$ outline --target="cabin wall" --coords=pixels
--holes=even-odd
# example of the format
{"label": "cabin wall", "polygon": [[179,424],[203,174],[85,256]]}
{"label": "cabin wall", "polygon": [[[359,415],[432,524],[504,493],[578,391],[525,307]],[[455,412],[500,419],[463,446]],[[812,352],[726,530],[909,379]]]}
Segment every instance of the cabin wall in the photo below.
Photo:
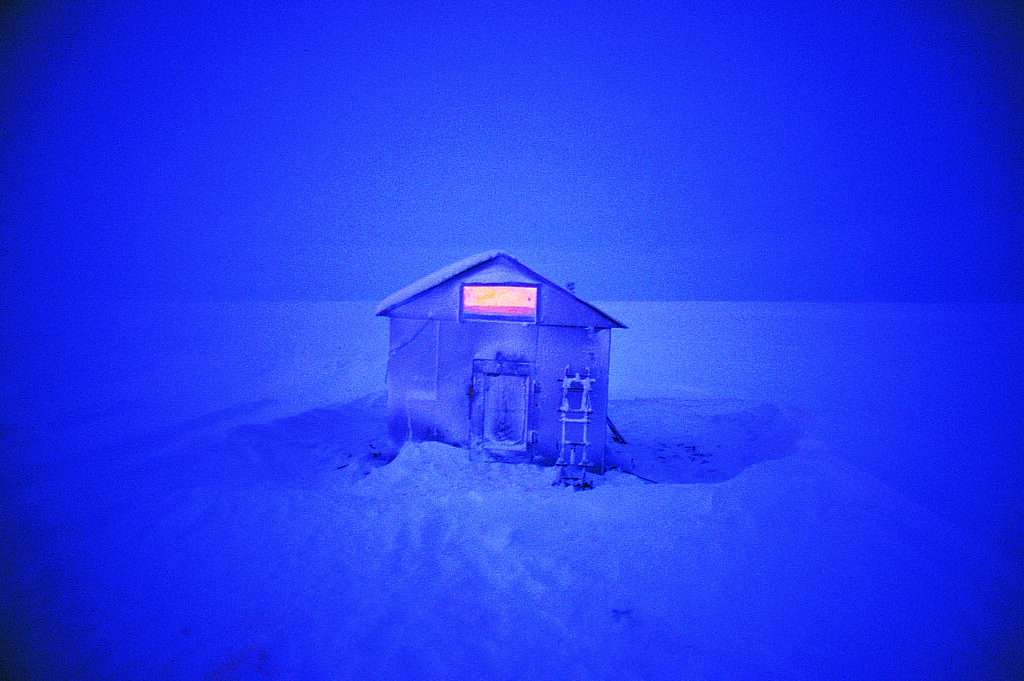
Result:
{"label": "cabin wall", "polygon": [[430,320],[392,318],[390,323],[389,352],[387,372],[388,396],[388,430],[390,443],[400,443],[409,440],[418,441],[436,439],[436,432],[438,397],[437,380],[438,338],[437,322]]}
{"label": "cabin wall", "polygon": [[610,330],[555,326],[539,326],[537,377],[540,391],[537,395],[536,428],[539,437],[534,453],[536,460],[551,464],[557,459],[561,433],[560,408],[563,396],[562,382],[567,368],[571,374],[588,372],[595,381],[592,387],[591,400],[593,411],[588,429],[589,455],[592,461],[600,463],[605,444]]}
{"label": "cabin wall", "polygon": [[610,330],[506,322],[392,318],[388,367],[388,428],[392,449],[397,450],[406,440],[433,440],[468,448],[479,438],[480,393],[472,391],[474,359],[530,364],[528,429],[536,433],[536,441],[528,443],[526,457],[541,463],[553,463],[557,458],[561,433],[560,410],[563,379],[567,366],[572,374],[588,370],[595,381],[591,395],[593,411],[588,433],[590,459],[600,465],[605,447]]}
{"label": "cabin wall", "polygon": [[388,433],[394,450],[407,440],[434,440],[465,447],[472,444],[472,406],[473,360],[498,358],[534,364],[537,356],[538,326],[533,324],[478,321],[470,322],[392,318],[391,327],[387,379],[388,387]]}
{"label": "cabin wall", "polygon": [[439,414],[447,425],[449,438],[446,442],[469,448],[473,443],[473,409],[477,407],[474,403],[479,396],[471,395],[470,388],[473,384],[473,360],[484,359],[491,360],[500,358],[512,362],[535,363],[537,353],[538,327],[534,324],[480,321],[464,322],[444,321],[439,323],[442,352],[442,359],[439,365],[439,384],[441,388],[441,405]]}

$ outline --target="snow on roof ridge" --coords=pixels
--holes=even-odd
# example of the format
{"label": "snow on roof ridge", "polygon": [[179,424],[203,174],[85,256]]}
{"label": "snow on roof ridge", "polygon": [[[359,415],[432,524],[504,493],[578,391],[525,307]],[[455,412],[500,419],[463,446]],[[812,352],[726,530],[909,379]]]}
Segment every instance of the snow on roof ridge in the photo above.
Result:
{"label": "snow on roof ridge", "polygon": [[489,250],[465,258],[423,277],[385,298],[378,306],[375,315],[382,315],[417,295],[437,286],[475,267],[498,257],[506,257],[542,281],[562,291],[582,304],[588,307],[620,328],[627,328],[626,326],[592,304],[577,296],[574,292],[564,289],[521,263],[518,259],[501,250]]}
{"label": "snow on roof ridge", "polygon": [[405,301],[454,277],[471,268],[500,256],[504,256],[518,262],[515,258],[500,250],[488,250],[460,260],[421,278],[385,298],[377,307],[376,314],[379,315]]}

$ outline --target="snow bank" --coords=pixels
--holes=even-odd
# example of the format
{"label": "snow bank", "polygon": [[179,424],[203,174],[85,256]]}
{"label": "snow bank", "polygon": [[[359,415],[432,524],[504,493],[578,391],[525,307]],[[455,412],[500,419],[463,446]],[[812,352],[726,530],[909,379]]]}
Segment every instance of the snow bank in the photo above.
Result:
{"label": "snow bank", "polygon": [[395,459],[386,466],[375,470],[361,482],[359,489],[370,495],[429,496],[445,496],[455,493],[496,493],[513,494],[529,490],[542,490],[551,486],[554,478],[554,469],[528,465],[507,464],[478,460],[469,451],[433,442],[405,444]]}
{"label": "snow bank", "polygon": [[1024,304],[967,305],[683,302],[608,302],[599,305],[614,316],[628,320],[630,329],[612,335],[610,390],[612,400],[664,398],[720,404],[731,399],[748,405],[770,404],[797,418],[806,436],[829,444],[832,452],[955,522],[963,524],[1024,562],[1024,505],[1019,502],[1024,484],[1024,420],[1017,414],[1024,401],[1024,352]]}

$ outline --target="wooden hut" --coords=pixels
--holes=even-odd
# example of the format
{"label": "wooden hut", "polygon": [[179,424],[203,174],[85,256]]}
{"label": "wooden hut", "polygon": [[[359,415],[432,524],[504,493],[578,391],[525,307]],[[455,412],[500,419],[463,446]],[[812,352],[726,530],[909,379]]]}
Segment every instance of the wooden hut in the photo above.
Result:
{"label": "wooden hut", "polygon": [[458,262],[421,279],[383,300],[376,313],[390,318],[390,340],[387,372],[389,441],[396,451],[405,441],[438,441],[473,450],[500,461],[529,461],[537,463],[571,463],[594,468],[612,464],[605,456],[610,330],[625,327],[615,319],[502,252],[488,251]]}

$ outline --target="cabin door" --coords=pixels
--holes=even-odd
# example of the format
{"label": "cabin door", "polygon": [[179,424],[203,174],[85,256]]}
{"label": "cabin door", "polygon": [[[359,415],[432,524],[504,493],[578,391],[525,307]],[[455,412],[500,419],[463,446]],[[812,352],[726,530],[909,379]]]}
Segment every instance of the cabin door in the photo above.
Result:
{"label": "cabin door", "polygon": [[529,414],[529,398],[531,386],[532,365],[527,363],[492,360],[476,360],[474,364],[473,388],[474,396],[473,414],[474,418],[475,444],[484,449],[494,453],[505,453],[526,452],[528,444]]}

